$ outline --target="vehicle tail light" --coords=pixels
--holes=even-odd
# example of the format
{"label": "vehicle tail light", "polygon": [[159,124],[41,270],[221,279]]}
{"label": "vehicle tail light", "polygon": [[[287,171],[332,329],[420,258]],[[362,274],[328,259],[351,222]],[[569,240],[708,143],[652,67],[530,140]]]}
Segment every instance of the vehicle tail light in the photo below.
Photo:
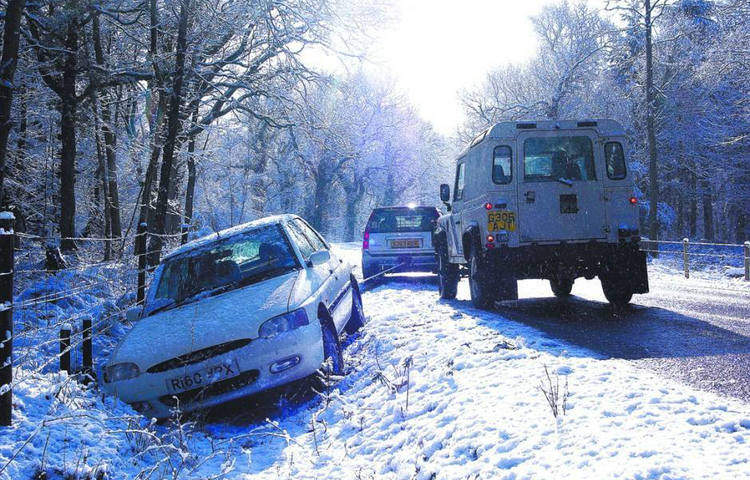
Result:
{"label": "vehicle tail light", "polygon": [[491,210],[493,207],[492,203],[487,202],[486,204],[485,202],[484,208],[487,210]]}
{"label": "vehicle tail light", "polygon": [[494,242],[495,239],[493,235],[489,234],[487,236],[487,242],[490,243]]}
{"label": "vehicle tail light", "polygon": [[364,233],[362,247],[363,250],[365,250],[369,249],[369,241],[370,235],[369,231],[366,230]]}
{"label": "vehicle tail light", "polygon": [[629,199],[629,203],[632,205],[637,205],[638,201],[637,197],[633,196],[632,195]]}

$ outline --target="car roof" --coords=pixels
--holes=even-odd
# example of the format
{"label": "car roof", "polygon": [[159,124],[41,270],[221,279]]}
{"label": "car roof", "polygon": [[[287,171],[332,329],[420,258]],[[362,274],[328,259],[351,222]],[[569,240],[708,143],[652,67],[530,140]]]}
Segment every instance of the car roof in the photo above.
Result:
{"label": "car roof", "polygon": [[618,121],[610,119],[578,119],[576,120],[523,120],[500,122],[493,125],[476,136],[458,156],[459,159],[465,155],[475,146],[480,144],[486,139],[499,139],[514,138],[522,132],[567,130],[568,131],[593,129],[601,136],[624,136],[626,131]]}
{"label": "car roof", "polygon": [[278,224],[298,217],[297,215],[287,214],[264,217],[242,224],[227,228],[218,232],[207,235],[191,241],[173,250],[163,257],[163,260],[188,252],[234,235],[240,234],[259,227],[269,225]]}
{"label": "car roof", "polygon": [[437,210],[437,206],[425,205],[421,205],[412,207],[406,206],[397,206],[377,207],[373,209],[373,212],[377,211],[398,210],[406,210],[429,209],[433,209]]}

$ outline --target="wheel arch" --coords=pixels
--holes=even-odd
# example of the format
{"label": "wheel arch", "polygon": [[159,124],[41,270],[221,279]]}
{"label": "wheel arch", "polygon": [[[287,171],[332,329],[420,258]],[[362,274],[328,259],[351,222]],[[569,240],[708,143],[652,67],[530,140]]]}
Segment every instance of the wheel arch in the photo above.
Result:
{"label": "wheel arch", "polygon": [[471,251],[474,246],[481,250],[481,245],[479,227],[476,225],[472,225],[466,229],[462,235],[463,256],[468,263]]}

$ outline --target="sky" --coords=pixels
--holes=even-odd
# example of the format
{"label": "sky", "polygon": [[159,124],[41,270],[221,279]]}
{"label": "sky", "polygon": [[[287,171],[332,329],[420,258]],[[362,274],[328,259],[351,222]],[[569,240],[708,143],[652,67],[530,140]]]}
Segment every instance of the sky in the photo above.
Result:
{"label": "sky", "polygon": [[[392,0],[394,8],[388,11],[392,19],[386,26],[378,29],[367,53],[368,66],[393,81],[398,89],[406,94],[424,119],[431,122],[441,134],[452,135],[462,120],[462,111],[459,100],[460,91],[479,84],[490,69],[506,64],[522,62],[533,56],[537,44],[530,17],[538,13],[544,5],[552,3],[557,0]],[[604,0],[589,0],[590,4],[598,6]]]}

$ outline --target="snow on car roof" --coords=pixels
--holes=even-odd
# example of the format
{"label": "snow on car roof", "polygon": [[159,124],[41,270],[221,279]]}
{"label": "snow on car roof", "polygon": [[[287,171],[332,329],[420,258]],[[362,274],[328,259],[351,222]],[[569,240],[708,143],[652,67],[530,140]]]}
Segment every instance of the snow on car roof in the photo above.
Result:
{"label": "snow on car roof", "polygon": [[239,234],[258,227],[280,223],[285,220],[296,218],[296,215],[288,214],[282,214],[265,217],[242,224],[231,227],[220,231],[191,241],[173,250],[163,257],[166,259],[196,249],[233,235]]}

